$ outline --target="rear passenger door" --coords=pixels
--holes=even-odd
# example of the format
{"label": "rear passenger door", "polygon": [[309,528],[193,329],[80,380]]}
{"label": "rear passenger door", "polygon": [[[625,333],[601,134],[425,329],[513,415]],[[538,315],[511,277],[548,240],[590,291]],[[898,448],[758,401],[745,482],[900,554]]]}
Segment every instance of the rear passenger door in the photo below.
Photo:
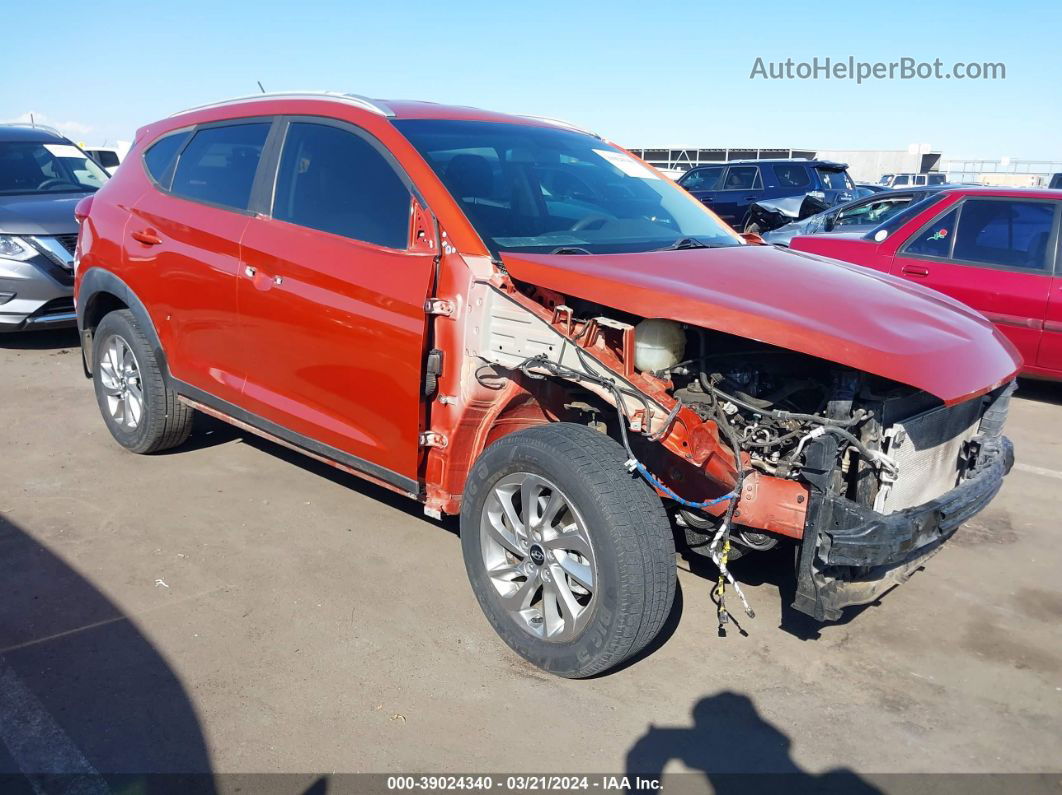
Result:
{"label": "rear passenger door", "polygon": [[250,222],[243,237],[238,294],[242,341],[247,373],[242,405],[255,422],[278,435],[411,491],[416,490],[426,322],[425,307],[433,271],[433,254],[410,246],[411,182],[379,142],[355,126],[313,117],[286,118],[273,158],[277,164],[271,202]]}
{"label": "rear passenger door", "polygon": [[1057,231],[1057,203],[1049,200],[986,197],[968,198],[953,206],[917,232],[901,247],[894,261],[894,273],[950,295],[984,314],[1013,342],[1028,365],[1035,365],[1038,359],[1051,287]]}
{"label": "rear passenger door", "polygon": [[758,165],[733,165],[728,167],[720,189],[715,195],[712,208],[722,219],[739,231],[743,231],[749,210],[749,205],[763,197],[763,183]]}
{"label": "rear passenger door", "polygon": [[154,143],[144,154],[144,164],[153,185],[135,204],[125,227],[125,251],[137,292],[152,312],[172,377],[201,391],[230,402],[237,401],[242,390],[244,371],[238,336],[236,280],[240,266],[239,243],[250,217],[248,209],[257,169],[272,122],[271,117],[227,121],[174,132]]}

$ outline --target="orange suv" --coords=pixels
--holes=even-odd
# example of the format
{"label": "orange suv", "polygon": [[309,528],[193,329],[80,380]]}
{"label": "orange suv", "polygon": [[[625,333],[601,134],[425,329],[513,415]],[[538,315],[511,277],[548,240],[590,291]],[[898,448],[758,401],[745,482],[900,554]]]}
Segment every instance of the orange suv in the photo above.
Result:
{"label": "orange suv", "polygon": [[85,365],[106,425],[120,445],[140,454],[175,447],[188,438],[195,412],[211,414],[420,501],[429,515],[459,514],[467,574],[487,618],[506,643],[534,664],[562,676],[585,677],[613,667],[645,647],[666,621],[675,591],[675,544],[713,559],[722,573],[716,594],[721,628],[729,620],[728,593],[745,600],[727,565],[735,557],[787,543],[797,548],[795,607],[821,620],[836,619],[847,605],[867,603],[910,572],[995,495],[1013,458],[1002,428],[1019,356],[981,316],[946,297],[863,269],[746,241],[677,185],[615,145],[563,122],[415,102],[383,102],[345,94],[260,95],[188,110],[140,129],[123,169],[77,208],[76,304]]}

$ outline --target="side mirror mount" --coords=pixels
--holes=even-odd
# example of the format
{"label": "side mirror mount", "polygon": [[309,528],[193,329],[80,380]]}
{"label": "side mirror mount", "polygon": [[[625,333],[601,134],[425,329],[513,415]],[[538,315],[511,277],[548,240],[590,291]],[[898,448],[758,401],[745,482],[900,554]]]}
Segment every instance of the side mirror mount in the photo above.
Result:
{"label": "side mirror mount", "polygon": [[824,231],[829,232],[835,228],[837,219],[837,214],[831,214],[826,216],[823,223],[823,227]]}

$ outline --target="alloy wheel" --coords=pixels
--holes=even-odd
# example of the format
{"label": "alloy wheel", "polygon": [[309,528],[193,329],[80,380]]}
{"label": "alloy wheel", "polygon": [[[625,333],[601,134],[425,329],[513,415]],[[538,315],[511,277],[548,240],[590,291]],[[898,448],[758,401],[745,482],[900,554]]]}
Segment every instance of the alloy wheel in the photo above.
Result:
{"label": "alloy wheel", "polygon": [[142,420],[144,409],[143,387],[139,366],[133,351],[125,339],[118,335],[113,335],[109,339],[100,362],[100,380],[105,394],[107,409],[113,421],[120,427],[127,430],[135,430]]}
{"label": "alloy wheel", "polygon": [[484,504],[481,520],[481,550],[486,572],[505,609],[521,628],[535,637],[554,642],[569,641],[578,636],[591,616],[597,579],[596,559],[586,526],[575,507],[558,486],[540,475],[518,472],[504,477],[493,486]]}

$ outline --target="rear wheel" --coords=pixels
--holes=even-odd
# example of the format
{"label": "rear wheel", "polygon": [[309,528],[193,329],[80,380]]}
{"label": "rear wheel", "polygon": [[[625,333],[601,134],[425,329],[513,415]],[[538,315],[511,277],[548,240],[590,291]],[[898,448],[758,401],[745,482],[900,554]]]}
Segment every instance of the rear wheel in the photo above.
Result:
{"label": "rear wheel", "polygon": [[119,444],[136,454],[156,452],[184,443],[191,431],[194,411],[177,400],[177,395],[167,384],[149,341],[129,309],[107,313],[93,334],[93,380],[99,408],[108,429]]}
{"label": "rear wheel", "polygon": [[470,582],[485,615],[505,642],[528,661],[562,677],[585,677],[608,670],[639,651],[658,634],[670,610],[675,592],[674,540],[661,501],[645,484],[624,470],[625,451],[609,437],[583,426],[558,422],[509,435],[489,447],[475,464],[465,491],[461,520],[462,548]]}

